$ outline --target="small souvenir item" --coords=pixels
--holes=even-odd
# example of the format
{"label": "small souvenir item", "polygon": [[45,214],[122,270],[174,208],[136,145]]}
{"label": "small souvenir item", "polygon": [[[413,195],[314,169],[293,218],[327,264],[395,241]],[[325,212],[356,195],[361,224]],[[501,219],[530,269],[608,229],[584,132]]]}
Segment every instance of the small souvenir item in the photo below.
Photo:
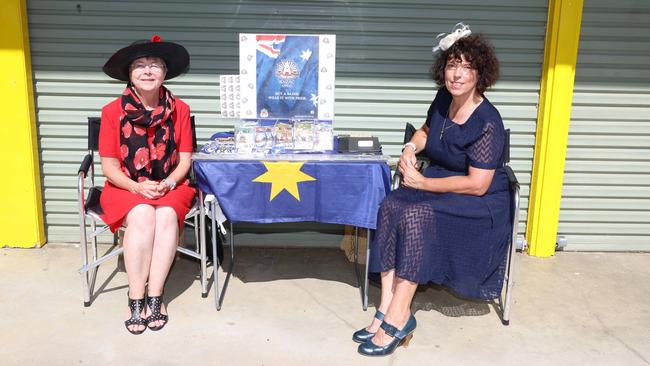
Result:
{"label": "small souvenir item", "polygon": [[255,152],[267,152],[271,150],[273,146],[273,126],[276,121],[259,120],[255,129]]}
{"label": "small souvenir item", "polygon": [[311,120],[298,120],[294,122],[294,149],[301,150],[311,150],[314,145],[314,122]]}
{"label": "small souvenir item", "polygon": [[201,152],[207,154],[212,154],[216,153],[217,148],[217,144],[216,141],[210,140],[201,148]]}
{"label": "small souvenir item", "polygon": [[236,153],[236,147],[234,139],[234,137],[225,137],[223,138],[218,138],[215,140],[217,147],[215,152],[219,154],[232,154]]}
{"label": "small souvenir item", "polygon": [[255,129],[257,125],[256,121],[245,120],[235,125],[235,142],[236,148],[238,153],[250,153],[253,151],[255,144]]}
{"label": "small souvenir item", "polygon": [[232,154],[236,153],[235,139],[233,132],[217,132],[211,136],[207,143],[201,148],[201,152],[207,154]]}
{"label": "small souvenir item", "polygon": [[240,97],[239,87],[240,77],[239,75],[221,75],[219,80],[220,82],[220,90],[221,112],[222,118],[239,118],[240,113],[239,110],[239,102],[235,103],[233,101],[239,101]]}
{"label": "small souvenir item", "polygon": [[314,139],[313,150],[318,151],[322,151],[333,150],[333,130],[331,121],[315,121],[314,126]]}
{"label": "small souvenir item", "polygon": [[288,121],[284,120],[280,120],[275,123],[273,130],[273,134],[274,142],[273,140],[274,149],[293,149],[293,125]]}

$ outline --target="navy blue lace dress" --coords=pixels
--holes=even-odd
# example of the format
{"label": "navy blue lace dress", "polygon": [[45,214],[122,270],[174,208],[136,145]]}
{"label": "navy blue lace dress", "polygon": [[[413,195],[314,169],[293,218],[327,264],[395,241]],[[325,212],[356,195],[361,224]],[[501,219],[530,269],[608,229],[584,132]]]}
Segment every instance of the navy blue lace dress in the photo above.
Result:
{"label": "navy blue lace dress", "polygon": [[[395,268],[397,276],[420,284],[432,282],[446,286],[461,296],[485,300],[499,298],[501,291],[505,268],[504,260],[511,231],[509,182],[503,167],[505,132],[501,118],[495,107],[485,98],[465,123],[458,125],[445,119],[451,102],[451,96],[445,88],[440,88],[428,112],[426,123],[429,127],[425,153],[431,158],[431,165],[423,173],[426,177],[435,178],[463,175],[467,175],[469,166],[484,169],[495,169],[494,177],[486,194],[481,196],[452,193],[436,193],[407,188],[401,188],[392,192],[385,198],[380,207],[375,235],[371,247],[370,272],[383,272]],[[446,128],[441,140],[443,122]]]}

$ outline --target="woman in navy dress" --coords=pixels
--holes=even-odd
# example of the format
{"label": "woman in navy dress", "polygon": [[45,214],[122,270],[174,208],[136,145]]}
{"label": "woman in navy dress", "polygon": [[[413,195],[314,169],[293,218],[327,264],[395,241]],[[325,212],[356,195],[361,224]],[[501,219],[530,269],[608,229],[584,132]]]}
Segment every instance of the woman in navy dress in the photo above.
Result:
{"label": "woman in navy dress", "polygon": [[[484,95],[485,90],[495,83],[500,72],[493,46],[481,35],[471,34],[469,27],[462,25],[439,43],[440,52],[432,68],[433,78],[440,87],[428,111],[425,123],[404,146],[398,167],[403,177],[403,187],[391,193],[381,204],[375,237],[371,247],[370,272],[381,272],[381,302],[370,325],[354,333],[353,340],[360,343],[359,354],[374,356],[391,354],[399,345],[408,345],[417,322],[409,310],[418,284],[434,283],[446,286],[461,296],[479,299],[494,299],[500,296],[505,268],[504,260],[511,230],[508,179],[503,167],[505,132],[500,114]],[[432,163],[422,174],[416,169],[415,154],[425,150]]]}

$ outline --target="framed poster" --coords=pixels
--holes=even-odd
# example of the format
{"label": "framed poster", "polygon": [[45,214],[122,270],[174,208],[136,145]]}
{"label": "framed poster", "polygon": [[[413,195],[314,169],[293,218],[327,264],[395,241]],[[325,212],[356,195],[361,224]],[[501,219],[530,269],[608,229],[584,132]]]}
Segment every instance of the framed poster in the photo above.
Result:
{"label": "framed poster", "polygon": [[335,59],[336,35],[248,34],[240,34],[240,82],[241,92],[240,119],[289,119],[294,118],[332,121],[334,116]]}

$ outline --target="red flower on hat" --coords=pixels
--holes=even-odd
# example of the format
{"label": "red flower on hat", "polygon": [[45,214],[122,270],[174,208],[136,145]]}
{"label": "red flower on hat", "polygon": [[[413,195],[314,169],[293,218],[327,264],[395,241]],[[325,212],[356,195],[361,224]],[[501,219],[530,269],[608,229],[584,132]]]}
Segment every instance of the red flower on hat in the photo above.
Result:
{"label": "red flower on hat", "polygon": [[160,42],[162,41],[161,37],[157,35],[153,35],[151,38],[151,42]]}

